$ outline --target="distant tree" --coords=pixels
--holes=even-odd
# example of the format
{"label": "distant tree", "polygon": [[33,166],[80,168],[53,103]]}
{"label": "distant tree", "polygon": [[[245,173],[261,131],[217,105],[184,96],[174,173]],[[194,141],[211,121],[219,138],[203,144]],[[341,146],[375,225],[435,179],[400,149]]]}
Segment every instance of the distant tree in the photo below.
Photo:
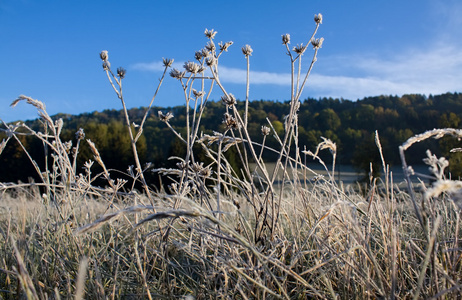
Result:
{"label": "distant tree", "polygon": [[324,131],[329,130],[337,130],[341,125],[341,121],[336,112],[331,108],[325,108],[316,116],[316,120],[320,130]]}
{"label": "distant tree", "polygon": [[[452,178],[462,178],[462,152],[451,152],[452,149],[458,148],[462,148],[462,142],[452,137],[447,136],[440,139],[439,144],[443,155],[448,159],[449,163],[448,170]],[[460,128],[461,120],[455,113],[451,112],[450,113],[442,115],[440,119],[440,126],[447,128]]]}
{"label": "distant tree", "polygon": [[[373,178],[379,177],[381,173],[381,160],[380,156],[379,151],[375,142],[375,138],[374,134],[364,134],[362,141],[359,142],[356,147],[351,162],[353,166],[363,174],[361,181],[368,181],[371,174]],[[372,166],[372,174],[371,171],[371,164]]]}

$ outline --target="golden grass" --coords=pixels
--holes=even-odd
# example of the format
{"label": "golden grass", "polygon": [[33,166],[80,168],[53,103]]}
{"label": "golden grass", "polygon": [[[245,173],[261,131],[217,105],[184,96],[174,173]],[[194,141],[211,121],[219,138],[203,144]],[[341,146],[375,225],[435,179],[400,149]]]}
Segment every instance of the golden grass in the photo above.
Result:
{"label": "golden grass", "polygon": [[[135,166],[128,170],[129,181],[113,177],[119,173],[107,169],[95,143],[87,141],[96,161],[105,170],[100,174],[92,174],[93,160],[78,167],[76,158],[85,135],[82,129],[77,132],[75,144],[61,140],[62,120],[54,120],[47,114],[44,103],[22,95],[13,104],[24,101],[37,108],[44,126],[44,133],[34,131],[25,124],[5,125],[6,138],[0,146],[16,141],[27,154],[40,179],[37,183],[0,184],[0,298],[57,299],[65,298],[118,299],[163,298],[230,299],[447,299],[460,297],[462,272],[460,182],[448,180],[445,173],[446,161],[429,153],[425,161],[431,168],[436,184],[429,189],[424,184],[414,185],[411,177],[420,177],[406,163],[404,150],[425,138],[449,135],[460,136],[460,130],[447,129],[422,134],[408,140],[400,149],[408,187],[404,191],[395,183],[382,156],[384,180],[371,179],[366,189],[359,190],[353,185],[339,185],[334,178],[337,147],[327,138],[315,149],[304,151],[298,143],[298,110],[300,97],[324,39],[314,38],[322,20],[321,14],[315,16],[316,27],[309,41],[313,47],[313,55],[305,68],[301,61],[308,48],[301,45],[289,49],[290,37],[287,33],[282,39],[290,61],[292,73],[291,98],[283,133],[279,136],[270,123],[262,125],[262,141],[253,141],[247,130],[247,109],[238,112],[232,95],[219,80],[218,59],[231,46],[231,42],[214,46],[215,31],[206,30],[207,45],[195,54],[197,62],[185,62],[185,71],[171,70],[170,75],[177,80],[185,95],[186,115],[186,135],[178,133],[168,122],[174,115],[159,113],[161,120],[175,133],[186,149],[185,157],[177,158],[177,168],[153,170],[174,180],[167,190],[153,190],[143,176],[148,169],[141,165],[137,153],[137,140],[143,133],[144,120],[138,128],[132,128],[122,91],[122,81],[126,74],[123,67],[112,73],[107,50],[100,54],[109,82],[123,106],[127,130],[131,140]],[[200,121],[213,87],[218,87],[223,94],[225,129],[212,135],[199,134]],[[17,137],[22,134],[32,135],[41,140],[52,156],[48,165],[40,167]],[[306,157],[315,159],[326,171],[325,176],[312,179],[313,171],[306,166]],[[223,153],[234,148],[243,166],[234,170]],[[147,116],[167,71],[174,60],[164,59],[165,70],[143,119]],[[200,144],[211,162],[207,164],[198,160],[192,148]],[[327,166],[317,154],[328,149],[332,155],[332,163]],[[262,151],[277,152],[276,163],[264,162]],[[268,149],[264,142],[271,137],[279,143],[279,149]],[[247,44],[242,50],[249,70],[251,47]],[[106,179],[107,187],[103,188],[93,185],[97,178]],[[377,132],[376,141],[379,153],[383,154]],[[141,192],[134,189],[135,184],[141,184]]]}

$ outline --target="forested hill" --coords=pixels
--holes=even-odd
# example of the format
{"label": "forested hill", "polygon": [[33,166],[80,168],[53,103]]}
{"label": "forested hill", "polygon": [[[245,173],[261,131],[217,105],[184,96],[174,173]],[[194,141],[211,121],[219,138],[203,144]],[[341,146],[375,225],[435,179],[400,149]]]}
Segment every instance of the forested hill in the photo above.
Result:
{"label": "forested hill", "polygon": [[[370,161],[378,162],[379,156],[374,140],[374,131],[378,130],[386,159],[388,164],[399,164],[398,146],[411,136],[435,128],[450,127],[457,128],[461,127],[462,111],[462,93],[447,93],[435,96],[413,95],[371,97],[356,101],[329,98],[304,100],[301,104],[299,112],[299,145],[311,150],[315,149],[323,136],[330,139],[338,144],[338,163],[355,165],[359,168],[368,168]],[[94,141],[108,167],[123,170],[133,164],[132,155],[127,130],[124,126],[124,119],[122,110],[106,110],[73,116],[61,114],[54,116],[54,120],[61,117],[64,121],[63,139],[75,140],[75,133],[79,128],[83,128],[87,138]],[[184,136],[186,132],[185,125],[186,119],[184,106],[164,108],[153,107],[145,125],[143,137],[138,141],[141,161],[152,162],[158,166],[164,165],[168,156],[181,154],[182,145],[167,126],[159,120],[158,111],[174,113],[169,124]],[[249,102],[249,131],[254,141],[262,141],[261,126],[267,124],[267,117],[279,134],[283,133],[284,116],[289,112],[289,103],[260,100]],[[0,181],[8,181],[19,178],[24,179],[24,170],[31,169],[22,165],[30,164],[18,145],[10,142],[0,157],[2,168]],[[225,106],[220,102],[208,102],[201,120],[201,132],[223,131],[224,127],[222,123]],[[427,148],[438,154],[449,156],[449,148],[456,146],[460,147],[460,143],[450,140],[425,142],[412,148],[409,159],[411,163],[420,163]],[[132,122],[139,124],[146,109],[141,108],[128,110]],[[24,138],[26,144],[35,154],[43,153],[43,146],[37,141]],[[87,147],[82,147],[80,156],[82,161],[93,157]],[[276,138],[270,136],[267,145],[277,148]],[[32,121],[28,124],[40,131],[39,121]],[[238,102],[238,108],[243,111],[243,102]],[[453,162],[459,158],[454,155]]]}

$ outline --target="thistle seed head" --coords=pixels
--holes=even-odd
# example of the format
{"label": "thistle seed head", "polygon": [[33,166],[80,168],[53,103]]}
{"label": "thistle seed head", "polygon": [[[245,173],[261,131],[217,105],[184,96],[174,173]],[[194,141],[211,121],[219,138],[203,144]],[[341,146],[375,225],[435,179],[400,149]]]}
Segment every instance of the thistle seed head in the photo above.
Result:
{"label": "thistle seed head", "polygon": [[246,44],[243,48],[242,46],[242,50],[241,48],[242,52],[246,57],[251,56],[251,55],[253,51],[253,50],[250,45],[247,44],[247,46]]}
{"label": "thistle seed head", "polygon": [[103,50],[100,54],[100,58],[104,61],[107,61],[108,59],[108,52],[107,50]]}
{"label": "thistle seed head", "polygon": [[228,96],[225,95],[221,97],[222,102],[226,105],[226,106],[231,107],[236,104],[236,99],[234,95],[230,93],[229,92]]}
{"label": "thistle seed head", "polygon": [[224,43],[221,42],[219,43],[220,51],[228,51],[228,48],[234,43],[231,41]]}
{"label": "thistle seed head", "polygon": [[206,44],[205,49],[206,49],[211,52],[215,51],[216,49],[216,47],[212,40],[211,40]]}
{"label": "thistle seed head", "polygon": [[285,45],[290,44],[290,34],[286,34],[282,35],[282,43]]}
{"label": "thistle seed head", "polygon": [[317,24],[322,24],[322,19],[323,17],[321,13],[317,14],[315,14],[314,19],[314,20],[316,23]]}
{"label": "thistle seed head", "polygon": [[270,133],[270,128],[266,126],[263,125],[261,128],[262,135],[264,136],[268,136]]}
{"label": "thistle seed head", "polygon": [[204,96],[205,94],[205,92],[203,91],[198,91],[194,89],[192,89],[193,94],[196,99]]}
{"label": "thistle seed head", "polygon": [[240,127],[238,123],[234,117],[228,113],[225,113],[224,116],[223,122],[225,125],[227,130],[228,129],[237,129]]}
{"label": "thistle seed head", "polygon": [[120,67],[118,68],[117,69],[117,74],[120,79],[123,79],[124,78],[126,74],[126,70],[124,68]]}
{"label": "thistle seed head", "polygon": [[209,56],[209,52],[207,48],[203,48],[201,51],[202,58],[203,56],[204,58],[208,56]]}
{"label": "thistle seed head", "polygon": [[293,51],[298,54],[303,54],[305,52],[306,48],[307,47],[303,45],[303,43],[299,45],[298,45],[293,48]]}
{"label": "thistle seed head", "polygon": [[217,61],[215,57],[213,56],[208,56],[206,59],[206,65],[210,67],[215,65]]}
{"label": "thistle seed head", "polygon": [[211,172],[212,171],[208,168],[203,166],[205,164],[202,162],[199,163],[197,162],[191,165],[191,167],[192,171],[197,174],[197,175],[206,177],[210,176]]}
{"label": "thistle seed head", "polygon": [[170,112],[168,112],[165,114],[162,113],[164,112],[158,111],[158,116],[162,122],[169,122],[170,119],[174,117],[174,115]]}
{"label": "thistle seed head", "polygon": [[174,59],[164,58],[163,59],[163,65],[166,67],[171,67],[174,61]]}
{"label": "thistle seed head", "polygon": [[185,62],[183,66],[187,72],[194,74],[196,74],[200,72],[201,70],[201,68],[199,64],[193,62],[187,61],[189,62]]}
{"label": "thistle seed head", "polygon": [[174,68],[169,72],[170,76],[176,79],[178,79],[178,80],[183,78],[185,74],[185,71],[181,72],[178,69]]}
{"label": "thistle seed head", "polygon": [[102,66],[104,68],[102,69],[106,71],[110,69],[111,66],[109,61],[105,60],[104,59]]}
{"label": "thistle seed head", "polygon": [[214,38],[217,33],[217,31],[214,31],[212,28],[211,30],[205,29],[205,32],[204,33],[207,38],[212,39]]}
{"label": "thistle seed head", "polygon": [[176,166],[177,166],[179,170],[183,170],[187,168],[185,167],[187,166],[185,162],[183,161],[181,161],[177,163]]}
{"label": "thistle seed head", "polygon": [[83,128],[79,128],[79,129],[76,133],[76,139],[79,140],[83,140],[85,137],[84,129]]}
{"label": "thistle seed head", "polygon": [[195,58],[198,62],[199,61],[201,60],[203,56],[202,57],[202,52],[200,51],[196,51],[195,54]]}
{"label": "thistle seed head", "polygon": [[317,39],[313,39],[312,38],[311,43],[314,49],[318,49],[321,48],[324,40],[324,38],[319,38]]}

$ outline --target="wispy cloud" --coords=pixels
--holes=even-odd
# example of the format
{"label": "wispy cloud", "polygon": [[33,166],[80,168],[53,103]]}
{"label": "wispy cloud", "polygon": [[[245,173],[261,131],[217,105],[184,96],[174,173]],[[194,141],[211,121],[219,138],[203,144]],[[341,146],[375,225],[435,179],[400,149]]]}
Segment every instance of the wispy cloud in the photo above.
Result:
{"label": "wispy cloud", "polygon": [[[250,79],[252,84],[259,84],[282,85],[290,85],[290,74],[282,73],[267,72],[255,71],[250,71]],[[247,75],[246,71],[247,70],[223,66],[220,66],[220,80],[223,82],[241,84],[245,84]],[[143,63],[137,63],[132,65],[130,69],[141,71],[145,71],[156,72],[165,70],[161,61],[155,61],[157,62]],[[173,67],[179,69],[183,69],[183,64],[174,62]]]}

